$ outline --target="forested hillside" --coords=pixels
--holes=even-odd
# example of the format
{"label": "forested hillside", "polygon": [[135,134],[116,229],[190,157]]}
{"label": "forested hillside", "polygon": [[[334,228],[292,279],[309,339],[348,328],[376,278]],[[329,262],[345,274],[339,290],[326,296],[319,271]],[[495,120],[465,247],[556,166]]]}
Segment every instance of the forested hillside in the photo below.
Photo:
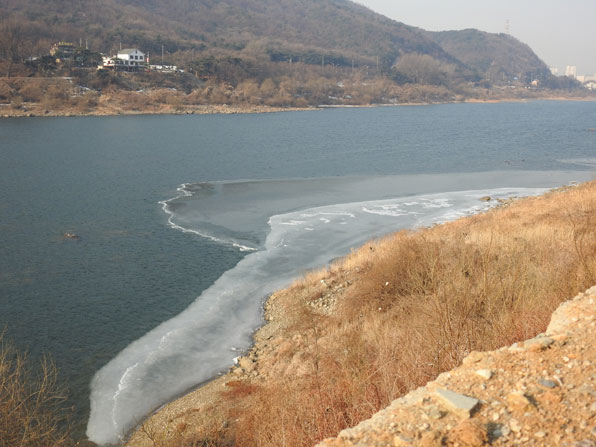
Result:
{"label": "forested hillside", "polygon": [[36,42],[34,46],[46,46],[58,40],[88,40],[96,51],[108,52],[121,43],[138,46],[149,52],[159,53],[163,44],[168,53],[187,50],[203,51],[207,49],[232,50],[256,54],[263,51],[305,52],[309,51],[336,52],[346,59],[343,63],[351,65],[351,58],[362,58],[371,62],[380,59],[387,64],[393,63],[401,52],[414,52],[431,55],[445,61],[453,61],[433,40],[417,29],[388,19],[354,3],[344,0],[219,0],[146,0],[1,0],[0,5],[4,16],[22,24],[27,36]]}
{"label": "forested hillside", "polygon": [[530,47],[507,34],[492,34],[473,29],[459,31],[429,32],[428,36],[441,46],[444,50],[471,68],[481,73],[487,80],[497,83],[520,76],[525,76],[524,82],[530,82],[535,79],[549,80],[550,71],[544,62],[534,53]]}
{"label": "forested hillside", "polygon": [[[486,89],[502,86],[528,87],[530,83],[551,88],[574,87],[573,83],[557,81],[528,46],[507,35],[495,35],[472,30],[432,33],[389,19],[348,0],[0,0],[0,77],[74,77],[78,86],[104,92],[108,88],[126,91],[154,88],[175,88],[187,94],[195,92],[195,98],[182,98],[181,102],[210,103],[244,102],[274,105],[394,103],[416,101],[447,101],[486,95]],[[157,76],[142,74],[127,76],[117,73],[94,73],[101,54],[114,55],[118,48],[139,48],[155,63],[176,65],[186,73],[173,76]],[[69,41],[80,47],[78,63],[65,63],[48,56],[50,46],[57,41]],[[35,100],[35,95],[22,95],[20,85],[8,82],[0,85],[0,101],[11,101],[16,96],[26,103]]]}

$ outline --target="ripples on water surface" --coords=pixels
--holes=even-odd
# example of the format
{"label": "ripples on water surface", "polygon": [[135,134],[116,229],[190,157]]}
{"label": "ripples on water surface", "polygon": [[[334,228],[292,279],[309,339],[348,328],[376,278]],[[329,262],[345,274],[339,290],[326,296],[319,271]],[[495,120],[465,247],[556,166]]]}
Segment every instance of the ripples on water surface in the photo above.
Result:
{"label": "ripples on water surface", "polygon": [[[482,195],[534,194],[548,187],[591,178],[594,169],[596,104],[539,102],[526,104],[452,105],[406,108],[357,109],[244,116],[198,116],[13,119],[0,121],[0,306],[0,325],[8,324],[8,333],[21,347],[29,346],[35,356],[44,351],[51,352],[72,388],[81,423],[86,419],[91,377],[94,409],[87,433],[100,442],[116,441],[153,407],[224,369],[237,354],[230,349],[248,347],[251,332],[260,321],[262,297],[309,268],[321,265],[367,239],[404,226],[425,225],[478,210],[484,203],[477,200]],[[61,237],[67,230],[81,235],[78,241]]]}

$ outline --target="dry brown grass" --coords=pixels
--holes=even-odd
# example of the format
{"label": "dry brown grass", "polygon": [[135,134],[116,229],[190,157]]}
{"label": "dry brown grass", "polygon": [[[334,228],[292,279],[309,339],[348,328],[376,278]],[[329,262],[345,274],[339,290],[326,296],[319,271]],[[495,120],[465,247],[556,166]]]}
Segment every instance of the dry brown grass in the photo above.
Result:
{"label": "dry brown grass", "polygon": [[[596,283],[596,181],[575,188],[517,201],[510,206],[420,231],[403,231],[366,245],[328,269],[312,273],[275,297],[275,306],[293,321],[271,351],[260,353],[262,367],[260,380],[247,378],[234,384],[233,390],[222,394],[216,414],[229,422],[225,429],[216,430],[206,438],[223,440],[217,445],[294,447],[309,446],[367,418],[397,397],[454,367],[471,351],[492,349],[530,337],[544,330],[554,309],[563,301]],[[334,303],[331,312],[323,312],[312,304],[324,300]]]}
{"label": "dry brown grass", "polygon": [[34,371],[29,364],[27,355],[15,350],[11,343],[5,341],[0,332],[0,447],[59,447],[72,445],[69,432],[68,413],[64,406],[66,398],[57,385],[57,372],[53,363],[47,359],[43,360],[38,371]]}

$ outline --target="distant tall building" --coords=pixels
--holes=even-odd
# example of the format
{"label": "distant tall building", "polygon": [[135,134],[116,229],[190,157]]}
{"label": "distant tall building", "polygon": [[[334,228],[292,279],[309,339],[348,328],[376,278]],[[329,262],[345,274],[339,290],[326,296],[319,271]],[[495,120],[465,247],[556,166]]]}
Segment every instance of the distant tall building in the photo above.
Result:
{"label": "distant tall building", "polygon": [[551,74],[555,76],[559,75],[558,74],[558,68],[554,67],[550,67]]}
{"label": "distant tall building", "polygon": [[577,72],[577,67],[575,66],[567,66],[566,68],[565,75],[569,77],[576,78]]}

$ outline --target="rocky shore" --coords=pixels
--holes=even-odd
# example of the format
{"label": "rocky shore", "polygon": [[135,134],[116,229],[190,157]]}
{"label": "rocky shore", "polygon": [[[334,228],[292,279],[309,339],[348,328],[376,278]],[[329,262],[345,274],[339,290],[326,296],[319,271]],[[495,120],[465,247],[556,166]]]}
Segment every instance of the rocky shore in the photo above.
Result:
{"label": "rocky shore", "polygon": [[10,108],[0,108],[0,118],[23,117],[45,117],[56,116],[61,117],[84,116],[105,116],[128,115],[195,115],[218,114],[245,114],[268,113],[287,111],[316,110],[316,108],[276,107],[253,105],[207,105],[187,106],[180,108],[174,108],[166,106],[162,107],[152,107],[141,109],[128,109],[120,107],[114,107],[107,104],[89,110],[61,109],[57,110],[47,109],[38,104],[32,104],[18,109]]}
{"label": "rocky shore", "polygon": [[[279,291],[270,296],[265,305],[265,316],[266,324],[257,330],[254,335],[254,345],[246,355],[238,358],[235,365],[226,373],[216,379],[201,385],[195,390],[166,405],[157,411],[134,432],[125,446],[132,447],[154,447],[162,444],[167,446],[167,440],[176,438],[180,432],[200,433],[201,429],[219,419],[216,414],[217,402],[221,397],[221,393],[232,390],[246,382],[258,383],[270,380],[280,374],[289,373],[299,375],[305,373],[301,356],[284,357],[284,352],[297,345],[307,349],[306,345],[298,335],[287,341],[284,337],[286,331],[293,326],[298,316],[288,310],[282,301],[286,300],[299,301],[308,297],[312,290],[305,290],[301,293],[291,288]],[[339,282],[326,283],[323,279],[320,283],[321,298],[310,304],[321,313],[332,313],[337,294],[341,294],[344,285]]]}
{"label": "rocky shore", "polygon": [[325,440],[318,447],[351,447],[446,446],[479,447],[484,445],[501,446],[537,446],[596,447],[596,325],[596,286],[560,306],[554,313],[546,332],[532,339],[490,352],[472,352],[465,358],[462,366],[442,374],[435,380],[395,401],[386,409],[355,427],[342,431],[337,438]]}
{"label": "rocky shore", "polygon": [[[298,107],[274,107],[270,106],[245,104],[241,105],[216,104],[198,105],[187,105],[175,107],[167,105],[130,108],[115,105],[109,98],[103,98],[96,107],[80,109],[67,107],[58,109],[47,108],[38,103],[28,103],[18,108],[12,107],[8,104],[0,104],[0,118],[27,117],[57,117],[90,116],[144,115],[195,115],[218,114],[245,114],[270,113],[288,111],[320,110],[327,108],[363,108],[382,107],[415,106],[445,104],[445,102],[430,103],[426,102],[413,102],[394,104],[366,104],[344,105],[329,105]],[[555,96],[551,97],[531,98],[520,98],[478,99],[471,98],[452,102],[479,103],[521,102],[538,101],[596,101],[595,97],[591,96],[585,97],[574,97]]]}

